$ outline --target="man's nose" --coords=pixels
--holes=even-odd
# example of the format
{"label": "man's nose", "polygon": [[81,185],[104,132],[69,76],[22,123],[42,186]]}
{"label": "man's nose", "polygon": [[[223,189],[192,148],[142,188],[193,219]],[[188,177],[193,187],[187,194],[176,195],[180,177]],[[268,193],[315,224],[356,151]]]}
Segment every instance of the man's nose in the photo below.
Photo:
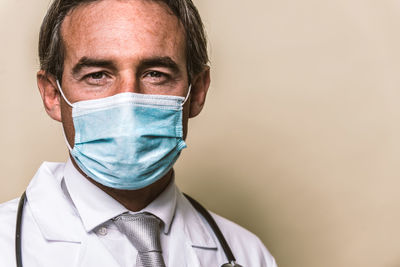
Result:
{"label": "man's nose", "polygon": [[130,92],[133,93],[142,93],[141,90],[139,80],[137,76],[131,71],[121,74],[117,85],[118,91],[118,93]]}

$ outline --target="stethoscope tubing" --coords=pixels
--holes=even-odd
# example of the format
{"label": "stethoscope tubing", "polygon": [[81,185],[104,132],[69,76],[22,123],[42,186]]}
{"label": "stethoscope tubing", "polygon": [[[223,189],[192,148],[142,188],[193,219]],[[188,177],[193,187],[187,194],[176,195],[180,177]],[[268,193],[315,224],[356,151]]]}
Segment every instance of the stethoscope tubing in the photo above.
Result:
{"label": "stethoscope tubing", "polygon": [[24,192],[21,197],[19,201],[18,209],[17,214],[16,228],[15,241],[15,245],[16,261],[17,267],[22,267],[22,253],[21,244],[22,222],[22,218],[26,196],[26,192]]}
{"label": "stethoscope tubing", "polygon": [[236,260],[225,238],[220,229],[211,215],[201,204],[191,197],[184,193],[183,192],[184,195],[198,212],[203,216],[212,229],[224,251],[229,263],[235,262]]}

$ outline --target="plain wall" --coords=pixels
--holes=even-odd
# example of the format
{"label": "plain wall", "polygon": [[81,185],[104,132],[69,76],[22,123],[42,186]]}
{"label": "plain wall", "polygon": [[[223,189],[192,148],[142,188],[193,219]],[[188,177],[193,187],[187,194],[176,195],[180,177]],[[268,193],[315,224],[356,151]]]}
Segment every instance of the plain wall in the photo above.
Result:
{"label": "plain wall", "polygon": [[[276,258],[280,267],[355,267],[400,267],[400,182],[399,159],[400,137],[400,74],[400,2],[393,0],[299,0],[196,0],[205,23],[210,43],[212,82],[205,109],[201,115],[191,121],[187,147],[176,166],[177,181],[182,190],[192,195],[212,210],[244,226],[258,235]],[[67,157],[67,151],[59,124],[49,119],[42,106],[34,75],[38,69],[37,42],[40,24],[50,0],[0,0],[0,121],[1,125],[0,136],[0,202],[20,196],[42,161],[64,161]]]}

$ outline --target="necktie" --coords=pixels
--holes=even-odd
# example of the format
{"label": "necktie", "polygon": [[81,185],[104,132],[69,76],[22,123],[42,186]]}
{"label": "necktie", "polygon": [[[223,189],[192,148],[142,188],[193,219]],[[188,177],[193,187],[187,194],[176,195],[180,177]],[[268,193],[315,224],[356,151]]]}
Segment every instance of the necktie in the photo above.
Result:
{"label": "necktie", "polygon": [[165,267],[164,259],[163,260],[159,234],[160,230],[160,220],[151,214],[145,213],[140,213],[135,215],[127,214],[123,214],[116,217],[114,221],[120,232],[125,234],[133,245],[138,251],[138,256],[136,260],[137,267]]}

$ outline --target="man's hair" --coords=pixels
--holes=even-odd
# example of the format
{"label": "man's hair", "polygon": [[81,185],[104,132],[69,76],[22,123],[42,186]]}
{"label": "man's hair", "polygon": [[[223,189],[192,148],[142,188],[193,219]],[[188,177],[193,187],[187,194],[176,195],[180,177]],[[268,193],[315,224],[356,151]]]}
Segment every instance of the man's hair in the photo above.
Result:
{"label": "man's hair", "polygon": [[[41,26],[39,38],[39,50],[40,68],[48,73],[52,74],[61,81],[63,71],[64,55],[64,47],[61,32],[61,25],[67,15],[75,8],[82,5],[101,0],[54,0],[47,12]],[[146,0],[161,2],[165,3],[177,17],[184,27],[186,39],[186,60],[189,79],[191,79],[197,74],[203,71],[209,60],[207,50],[207,42],[202,21],[198,11],[191,0]]]}

